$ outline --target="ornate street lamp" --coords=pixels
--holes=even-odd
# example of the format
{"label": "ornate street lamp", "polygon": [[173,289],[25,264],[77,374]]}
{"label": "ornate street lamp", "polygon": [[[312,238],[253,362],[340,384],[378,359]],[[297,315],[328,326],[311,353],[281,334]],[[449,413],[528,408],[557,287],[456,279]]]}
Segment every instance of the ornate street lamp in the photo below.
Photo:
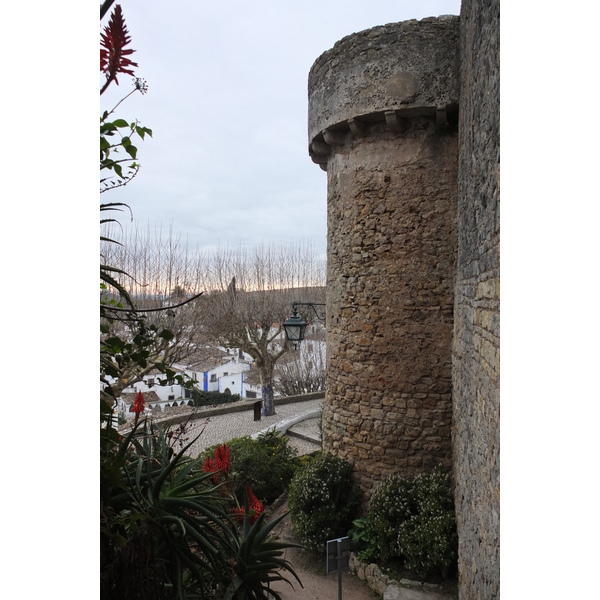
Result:
{"label": "ornate street lamp", "polygon": [[295,349],[297,347],[297,343],[301,342],[304,338],[305,331],[307,324],[302,317],[298,315],[296,307],[294,305],[294,314],[285,321],[283,325],[287,340],[293,343]]}
{"label": "ornate street lamp", "polygon": [[318,306],[326,306],[325,304],[311,303],[294,302],[292,306],[293,308],[293,315],[286,320],[283,324],[287,340],[293,343],[295,349],[302,340],[303,340],[307,324],[302,317],[298,315],[297,306],[308,306],[314,311],[316,318],[324,322],[325,320],[325,312],[319,313],[315,307]]}

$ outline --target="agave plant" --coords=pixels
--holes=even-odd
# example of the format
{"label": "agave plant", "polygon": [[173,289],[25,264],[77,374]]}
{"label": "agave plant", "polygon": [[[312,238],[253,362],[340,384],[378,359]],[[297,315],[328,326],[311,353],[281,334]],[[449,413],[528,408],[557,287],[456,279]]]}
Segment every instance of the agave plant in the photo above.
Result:
{"label": "agave plant", "polygon": [[283,550],[292,544],[275,541],[270,534],[282,517],[267,523],[263,512],[257,519],[247,492],[244,499],[244,521],[240,528],[230,510],[235,501],[221,482],[214,482],[214,473],[203,471],[202,459],[191,459],[185,454],[197,438],[192,440],[177,453],[169,443],[168,433],[143,421],[111,452],[104,449],[101,473],[101,599],[114,600],[153,600],[219,597],[232,600],[263,599],[267,593],[279,600],[280,596],[269,589],[270,582],[280,580],[292,583],[282,574],[287,571],[302,585],[291,564],[283,558]]}
{"label": "agave plant", "polygon": [[[144,428],[134,428],[107,463],[118,468],[121,477],[115,486],[115,478],[104,477],[101,502],[102,527],[101,531],[102,597],[116,600],[122,598],[186,598],[186,589],[206,593],[228,580],[232,524],[225,506],[225,499],[210,479],[210,474],[202,473],[200,462],[184,455],[194,440],[175,454],[162,430],[149,427],[144,423]],[[111,475],[108,467],[103,474]]]}
{"label": "agave plant", "polygon": [[281,600],[281,595],[277,592],[270,589],[270,583],[276,581],[285,581],[293,588],[292,582],[283,573],[288,571],[303,588],[302,583],[290,562],[285,559],[283,550],[290,547],[301,547],[296,544],[279,542],[271,535],[274,528],[287,514],[286,512],[270,522],[265,522],[265,513],[263,513],[253,522],[252,513],[249,501],[248,492],[244,494],[244,515],[243,527],[233,536],[235,561],[232,566],[233,570],[233,580],[227,588],[223,600],[262,600],[269,597]]}

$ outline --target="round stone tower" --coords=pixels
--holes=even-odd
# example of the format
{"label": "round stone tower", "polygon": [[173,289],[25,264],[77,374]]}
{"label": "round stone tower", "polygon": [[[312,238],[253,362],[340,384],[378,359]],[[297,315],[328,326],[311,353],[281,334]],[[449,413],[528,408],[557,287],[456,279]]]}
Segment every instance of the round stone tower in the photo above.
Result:
{"label": "round stone tower", "polygon": [[317,59],[309,74],[309,154],[328,174],[327,349],[327,388],[323,419],[323,448],[353,463],[361,486],[367,491],[387,474],[396,473],[411,476],[440,464],[451,468],[452,374],[451,360],[456,249],[458,141],[457,134],[459,82],[458,72],[459,18],[454,15],[385,25],[347,36]]}

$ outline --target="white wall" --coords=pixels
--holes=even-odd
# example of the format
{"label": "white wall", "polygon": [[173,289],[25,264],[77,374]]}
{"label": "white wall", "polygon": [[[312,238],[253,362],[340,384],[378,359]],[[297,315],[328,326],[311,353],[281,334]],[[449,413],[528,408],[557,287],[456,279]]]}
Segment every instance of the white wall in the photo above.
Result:
{"label": "white wall", "polygon": [[[223,392],[228,388],[232,394],[237,394],[246,398],[246,391],[254,391],[260,399],[261,393],[260,386],[254,388],[246,383],[244,375],[251,369],[251,357],[243,352],[240,359],[238,350],[231,350],[230,360],[206,372],[206,391],[218,391]],[[160,399],[162,407],[167,403],[186,401],[185,388],[178,384],[163,386],[157,383],[159,379],[165,379],[163,374],[145,375],[144,380],[124,389],[123,393],[135,393],[139,392],[146,393],[153,390]],[[179,374],[184,374],[195,380],[197,389],[201,391],[205,390],[205,372],[186,368],[182,365],[174,365],[173,369]],[[147,382],[154,379],[154,385],[149,386]],[[114,381],[109,377],[109,381]]]}

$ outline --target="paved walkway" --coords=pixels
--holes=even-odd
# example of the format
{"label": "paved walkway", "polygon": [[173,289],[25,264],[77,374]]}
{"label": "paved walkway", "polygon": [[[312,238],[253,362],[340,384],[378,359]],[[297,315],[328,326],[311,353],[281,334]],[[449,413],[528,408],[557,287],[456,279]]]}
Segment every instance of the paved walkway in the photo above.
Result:
{"label": "paved walkway", "polygon": [[[314,429],[317,429],[317,421],[314,417],[316,411],[321,410],[324,399],[318,399],[276,406],[276,414],[268,417],[262,416],[261,421],[254,421],[253,410],[225,414],[192,421],[188,436],[189,440],[201,433],[197,441],[190,447],[189,455],[195,457],[208,447],[216,444],[223,443],[233,438],[247,435],[251,435],[306,417]],[[289,438],[294,446],[298,448],[299,453],[309,452],[315,449],[314,445],[295,438]]]}

